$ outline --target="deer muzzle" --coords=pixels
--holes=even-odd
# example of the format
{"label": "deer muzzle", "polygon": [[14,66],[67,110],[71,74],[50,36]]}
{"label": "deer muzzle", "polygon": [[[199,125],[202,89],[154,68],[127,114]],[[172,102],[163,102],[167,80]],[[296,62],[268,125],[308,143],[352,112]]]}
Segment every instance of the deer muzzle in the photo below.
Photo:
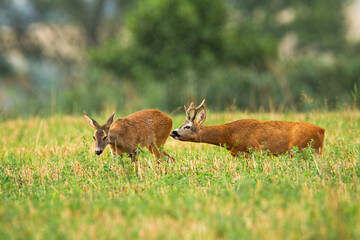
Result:
{"label": "deer muzzle", "polygon": [[178,132],[176,131],[178,130],[175,130],[171,132],[170,136],[174,139],[179,139],[180,136]]}
{"label": "deer muzzle", "polygon": [[104,151],[99,149],[98,149],[94,151],[96,152],[95,153],[98,155],[99,155]]}

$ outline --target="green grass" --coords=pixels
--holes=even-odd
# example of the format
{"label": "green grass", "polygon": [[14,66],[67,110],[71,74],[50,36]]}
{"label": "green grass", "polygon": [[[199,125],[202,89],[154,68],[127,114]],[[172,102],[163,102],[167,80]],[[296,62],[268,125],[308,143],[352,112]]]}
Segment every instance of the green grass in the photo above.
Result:
{"label": "green grass", "polygon": [[[232,158],[225,149],[210,145],[180,142],[169,138],[164,148],[178,160],[174,163],[156,164],[156,160],[147,150],[142,150],[137,163],[131,162],[129,158],[113,159],[107,149],[101,157],[93,155],[92,131],[83,117],[55,116],[45,119],[36,118],[0,121],[0,239],[186,239],[360,239],[360,116],[359,112],[344,111],[340,112],[318,112],[302,114],[290,113],[286,114],[264,113],[251,114],[243,112],[223,113],[208,113],[207,125],[223,123],[243,118],[254,118],[264,120],[289,120],[310,122],[326,128],[326,137],[323,157],[315,156],[309,149],[291,159],[286,156],[275,157],[256,153],[247,161],[242,157]],[[174,127],[178,127],[184,120],[184,115],[174,116]],[[98,117],[101,123],[106,120],[106,115]]]}

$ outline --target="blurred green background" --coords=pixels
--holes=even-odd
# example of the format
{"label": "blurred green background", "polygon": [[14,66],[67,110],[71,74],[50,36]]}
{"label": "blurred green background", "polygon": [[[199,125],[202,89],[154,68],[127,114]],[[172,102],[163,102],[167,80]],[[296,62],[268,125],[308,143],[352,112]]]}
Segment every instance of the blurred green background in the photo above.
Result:
{"label": "blurred green background", "polygon": [[199,101],[206,97],[208,107],[219,111],[236,109],[254,111],[307,111],[315,109],[333,110],[359,107],[358,89],[360,82],[360,16],[360,1],[353,0],[159,0],[1,0],[0,5],[0,118],[34,115],[93,113],[116,109],[122,112],[128,112],[146,108],[156,108],[169,112],[182,111],[182,106],[190,101]]}

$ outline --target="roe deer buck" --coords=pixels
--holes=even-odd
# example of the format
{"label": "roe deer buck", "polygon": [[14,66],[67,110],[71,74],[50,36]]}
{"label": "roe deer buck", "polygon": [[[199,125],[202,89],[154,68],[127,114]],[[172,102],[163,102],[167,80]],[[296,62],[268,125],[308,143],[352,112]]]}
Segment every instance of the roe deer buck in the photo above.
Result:
{"label": "roe deer buck", "polygon": [[[322,154],[323,145],[325,134],[325,129],[309,123],[284,121],[262,121],[250,119],[244,119],[225,124],[210,126],[201,126],[206,119],[205,100],[203,100],[201,104],[196,108],[193,101],[187,110],[185,105],[186,119],[183,125],[173,131],[170,135],[173,138],[182,141],[186,141],[212,144],[227,148],[232,156],[237,156],[239,152],[248,153],[249,149],[261,151],[266,150],[275,155],[282,154],[290,150],[295,146],[301,149],[305,148],[310,144],[315,149],[317,154]],[[197,119],[195,120],[197,113],[202,107],[203,109],[198,115]],[[191,118],[190,114],[193,109],[194,113]]]}
{"label": "roe deer buck", "polygon": [[161,147],[166,141],[172,129],[172,121],[170,117],[159,111],[154,109],[152,110],[145,110],[134,113],[124,118],[119,118],[113,123],[115,112],[114,112],[103,126],[101,126],[94,120],[85,113],[84,115],[87,120],[89,125],[96,131],[93,137],[95,141],[95,154],[100,155],[108,144],[113,157],[118,154],[121,155],[125,153],[129,154],[132,159],[135,160],[137,153],[137,149],[145,147],[158,159],[166,155],[170,160],[174,159],[164,150]]}

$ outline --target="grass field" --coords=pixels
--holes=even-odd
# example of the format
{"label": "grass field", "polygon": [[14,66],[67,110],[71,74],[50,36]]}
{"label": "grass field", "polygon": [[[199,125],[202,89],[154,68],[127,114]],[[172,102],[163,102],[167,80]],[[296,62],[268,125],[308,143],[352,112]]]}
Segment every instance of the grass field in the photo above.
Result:
{"label": "grass field", "polygon": [[[286,156],[275,157],[256,153],[247,161],[242,157],[232,158],[225,149],[211,145],[188,143],[168,139],[165,148],[177,161],[173,163],[156,164],[156,159],[146,150],[142,150],[137,163],[131,162],[129,158],[113,159],[108,148],[100,157],[93,154],[92,131],[82,116],[54,116],[45,119],[35,118],[0,121],[0,239],[360,239],[360,113],[348,110],[340,112],[289,113],[285,114],[267,113],[246,113],[242,112],[224,113],[209,112],[207,121],[204,125],[218,124],[244,118],[254,118],[264,120],[287,120],[311,122],[325,128],[326,134],[323,157],[315,156],[309,149],[291,159]],[[185,113],[173,116],[175,128],[182,124]],[[102,124],[108,115],[94,117]]]}

